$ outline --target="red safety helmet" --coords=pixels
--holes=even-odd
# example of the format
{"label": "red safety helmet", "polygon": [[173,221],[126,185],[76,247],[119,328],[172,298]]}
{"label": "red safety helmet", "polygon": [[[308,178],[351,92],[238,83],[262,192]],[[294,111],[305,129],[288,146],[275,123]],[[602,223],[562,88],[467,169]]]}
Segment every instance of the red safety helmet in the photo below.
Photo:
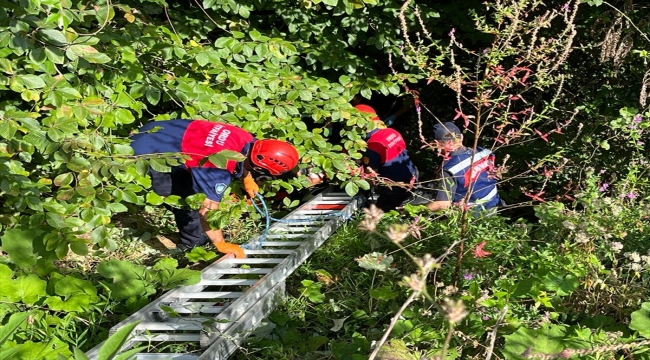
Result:
{"label": "red safety helmet", "polygon": [[380,118],[378,117],[376,112],[371,106],[363,104],[358,104],[360,105],[356,105],[355,107],[358,111],[375,115],[371,120],[378,121],[376,120],[380,120]]}
{"label": "red safety helmet", "polygon": [[281,175],[293,169],[299,163],[299,155],[296,149],[290,144],[281,140],[269,139],[255,141],[251,150],[250,157],[251,161],[254,166],[260,167],[268,171],[273,176]]}

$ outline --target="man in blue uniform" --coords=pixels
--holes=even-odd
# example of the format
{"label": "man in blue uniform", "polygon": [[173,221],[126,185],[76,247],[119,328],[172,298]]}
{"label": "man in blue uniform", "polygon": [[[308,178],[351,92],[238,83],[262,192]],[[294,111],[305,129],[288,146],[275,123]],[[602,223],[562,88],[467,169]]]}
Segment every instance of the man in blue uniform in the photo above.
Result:
{"label": "man in blue uniform", "polygon": [[366,138],[367,148],[363,155],[362,161],[365,168],[374,170],[380,178],[387,179],[391,182],[402,184],[381,184],[377,191],[379,195],[376,206],[385,211],[393,210],[410,197],[409,190],[418,179],[418,171],[414,164],[409,157],[404,140],[400,133],[393,129],[387,128],[377,115],[373,108],[367,105],[360,104],[354,107],[361,112],[370,114],[377,127],[369,132]]}
{"label": "man in blue uniform", "polygon": [[[252,177],[262,175],[278,176],[291,170],[298,164],[299,158],[298,153],[293,146],[283,141],[271,139],[257,140],[248,132],[236,126],[203,120],[176,120],[150,122],[140,128],[138,133],[132,136],[132,146],[136,155],[168,153],[180,153],[186,157],[182,165],[173,167],[170,173],[163,173],[150,169],[153,191],[162,196],[177,195],[184,198],[197,193],[204,193],[206,198],[198,211],[184,209],[172,208],[176,223],[179,229],[181,243],[176,247],[182,251],[207,243],[209,239],[221,253],[232,253],[238,258],[246,257],[243,251],[238,245],[225,243],[221,230],[212,230],[206,219],[208,211],[217,209],[225,191],[233,179],[242,179],[245,190],[250,197],[254,197],[260,188]],[[236,151],[247,158],[240,162],[229,159],[225,168],[218,168],[205,158],[225,150]]]}
{"label": "man in blue uniform", "polygon": [[435,200],[426,205],[432,211],[437,211],[448,208],[453,204],[463,204],[467,197],[467,205],[473,210],[485,210],[497,207],[501,202],[496,188],[497,180],[490,174],[494,169],[494,155],[489,149],[477,148],[476,152],[462,145],[463,137],[459,128],[450,122],[436,124],[434,128],[436,145],[442,152],[445,157],[442,167],[442,173],[438,192]]}

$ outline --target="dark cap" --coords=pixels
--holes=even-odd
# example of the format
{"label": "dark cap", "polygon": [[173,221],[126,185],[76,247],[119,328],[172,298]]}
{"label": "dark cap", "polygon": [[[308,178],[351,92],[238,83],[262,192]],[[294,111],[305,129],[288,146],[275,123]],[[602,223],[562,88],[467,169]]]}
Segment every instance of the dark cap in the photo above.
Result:
{"label": "dark cap", "polygon": [[460,130],[454,123],[450,122],[446,122],[444,123],[439,123],[434,125],[435,140],[439,140],[440,141],[445,140],[449,140],[458,139],[462,135]]}

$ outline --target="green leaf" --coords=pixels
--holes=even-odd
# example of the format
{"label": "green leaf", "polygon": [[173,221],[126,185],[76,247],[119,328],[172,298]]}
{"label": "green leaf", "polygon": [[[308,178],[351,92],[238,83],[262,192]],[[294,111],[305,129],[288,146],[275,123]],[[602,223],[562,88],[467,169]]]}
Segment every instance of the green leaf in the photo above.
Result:
{"label": "green leaf", "polygon": [[641,309],[634,312],[631,315],[630,329],[638,331],[641,336],[648,338],[650,338],[650,302],[646,302],[642,304]]}
{"label": "green leaf", "polygon": [[398,292],[394,291],[391,286],[387,285],[388,286],[383,286],[375,289],[371,289],[370,292],[371,297],[379,300],[388,301],[394,299],[398,296]]}
{"label": "green leaf", "polygon": [[74,179],[74,177],[72,173],[65,173],[59,175],[55,178],[53,182],[55,186],[59,186],[59,187],[63,186],[70,185]]}
{"label": "green leaf", "polygon": [[147,101],[153,105],[157,105],[160,100],[161,96],[161,91],[157,88],[153,87],[149,87],[146,92],[145,95]]}
{"label": "green leaf", "polygon": [[337,6],[338,2],[338,0],[322,0],[322,2],[326,5],[333,6]]}
{"label": "green leaf", "polygon": [[43,79],[40,77],[36,75],[27,74],[25,75],[19,75],[18,78],[24,86],[28,89],[39,89],[45,87],[46,85]]}
{"label": "green leaf", "polygon": [[45,46],[45,54],[47,58],[51,61],[56,64],[63,64],[65,60],[64,57],[63,52],[59,49],[51,46],[47,46],[46,48]]}
{"label": "green leaf", "polygon": [[150,167],[154,170],[160,172],[166,173],[171,171],[171,167],[166,164],[165,160],[156,158],[152,158],[149,162]]}
{"label": "green leaf", "polygon": [[75,346],[73,352],[74,356],[73,360],[90,360],[85,354],[85,353],[76,347]]}
{"label": "green leaf", "polygon": [[207,157],[207,161],[210,161],[215,167],[223,169],[227,168],[228,161],[233,160],[231,161],[239,162],[243,161],[247,158],[244,155],[238,152],[230,150],[223,150]]}
{"label": "green leaf", "polygon": [[184,269],[177,269],[178,263],[174,258],[163,258],[156,263],[153,267],[154,272],[153,272],[163,286],[164,289],[169,289],[181,285],[192,285],[198,283],[201,278],[201,272],[196,270]]}
{"label": "green leaf", "polygon": [[159,205],[163,204],[164,200],[164,197],[161,196],[152,191],[151,191],[147,193],[146,198],[146,202],[153,205]]}
{"label": "green leaf", "polygon": [[14,139],[13,138],[18,129],[18,126],[16,122],[11,120],[5,119],[6,120],[0,122],[0,137],[1,137],[8,140]]}
{"label": "green leaf", "polygon": [[30,274],[26,276],[21,276],[14,280],[15,290],[20,297],[23,303],[30,305],[34,304],[41,298],[47,296],[46,289],[47,282],[41,279],[35,274]]}
{"label": "green leaf", "polygon": [[564,275],[560,273],[552,272],[544,276],[543,283],[547,290],[556,291],[559,296],[564,296],[568,295],[578,288],[579,284],[578,278],[570,274]]}
{"label": "green leaf", "polygon": [[21,312],[19,313],[15,313],[10,316],[9,320],[6,325],[0,327],[0,347],[17,331],[19,327],[23,324],[30,314],[29,312]]}
{"label": "green leaf", "polygon": [[126,325],[117,330],[116,332],[107,339],[98,351],[97,360],[111,360],[121,351],[122,347],[126,342],[129,338],[132,331],[138,325],[140,321],[138,321]]}
{"label": "green leaf", "polygon": [[133,115],[130,110],[124,109],[118,109],[113,112],[113,114],[115,119],[118,123],[123,124],[130,124],[134,122],[135,121],[135,117]]}
{"label": "green leaf", "polygon": [[12,62],[9,60],[5,58],[0,58],[0,71],[1,71],[8,74],[12,74],[14,73],[13,71]]}
{"label": "green leaf", "polygon": [[83,45],[77,44],[69,46],[66,51],[66,55],[73,61],[80,57],[86,60],[91,63],[96,63],[101,64],[106,63],[111,61],[110,57],[103,53],[101,53],[96,49],[89,45]]}
{"label": "green leaf", "polygon": [[545,324],[539,329],[529,329],[521,326],[515,333],[505,336],[506,341],[504,349],[505,359],[521,359],[521,354],[528,351],[529,352],[541,354],[558,354],[564,350],[564,339],[566,335],[566,330],[560,326],[552,324]]}
{"label": "green leaf", "polygon": [[359,186],[353,182],[348,182],[348,184],[346,184],[345,189],[346,193],[350,196],[354,196],[358,193],[359,189]]}
{"label": "green leaf", "polygon": [[356,259],[356,260],[360,267],[369,270],[375,270],[383,272],[390,270],[393,262],[393,256],[386,256],[385,254],[377,252],[372,252],[361,257]]}
{"label": "green leaf", "polygon": [[34,253],[33,244],[33,239],[42,235],[42,231],[35,230],[24,231],[19,229],[10,229],[1,237],[2,243],[2,250],[7,253],[11,262],[22,268],[30,268],[35,265],[37,261],[37,257]]}
{"label": "green leaf", "polygon": [[42,29],[38,31],[38,32],[42,39],[49,45],[53,45],[58,47],[62,47],[68,44],[68,42],[65,36],[61,31],[54,29]]}
{"label": "green leaf", "polygon": [[324,302],[325,296],[321,291],[322,283],[316,282],[309,280],[302,280],[301,282],[302,286],[299,290],[302,296],[307,297],[311,302],[316,303],[320,303]]}
{"label": "green leaf", "polygon": [[208,261],[212,260],[217,257],[216,253],[212,251],[207,251],[202,247],[194,247],[189,253],[185,253],[185,257],[190,261],[195,263],[201,261]]}
{"label": "green leaf", "polygon": [[91,241],[96,244],[100,243],[101,242],[105,239],[107,238],[108,234],[106,227],[102,225],[103,226],[99,226],[92,231],[91,234]]}

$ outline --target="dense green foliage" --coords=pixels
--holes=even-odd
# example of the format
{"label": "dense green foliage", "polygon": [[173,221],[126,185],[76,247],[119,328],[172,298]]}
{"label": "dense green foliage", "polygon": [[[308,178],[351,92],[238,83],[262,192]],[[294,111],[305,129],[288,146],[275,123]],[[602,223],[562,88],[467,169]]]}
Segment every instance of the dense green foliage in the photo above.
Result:
{"label": "dense green foliage", "polygon": [[[365,358],[412,290],[401,279],[417,269],[412,262],[427,253],[439,256],[460,239],[467,250],[485,242],[491,257],[452,256],[430,275],[427,294],[407,307],[393,329],[384,357],[416,351],[429,356],[444,351],[448,358],[484,357],[492,329],[497,328],[496,355],[516,359],[525,351],[551,354],[649,338],[648,231],[646,128],[650,125],[646,106],[650,33],[647,5],[630,1],[511,1],[486,4],[479,1],[429,2],[358,0],[216,0],[172,2],[139,0],[84,2],[73,0],[0,0],[0,277],[0,358],[35,359],[76,356],[106,338],[106,329],[166,289],[197,281],[199,271],[178,267],[178,261],[142,245],[153,236],[174,229],[161,205],[186,206],[184,199],[159,196],[149,190],[148,166],[163,172],[180,160],[174,156],[133,157],[127,136],[146,121],[179,118],[204,118],[237,124],[259,137],[275,137],[292,141],[302,155],[301,166],[324,171],[332,183],[353,194],[371,184],[349,173],[363,147],[368,121],[348,103],[357,94],[376,107],[381,115],[390,113],[402,99],[418,98],[413,111],[396,122],[425,180],[432,180],[439,157],[425,145],[432,124],[440,118],[467,126],[466,142],[493,148],[499,159],[500,191],[512,206],[500,217],[473,219],[456,208],[441,219],[411,207],[408,215],[389,214],[370,237],[351,227],[301,270],[291,292],[297,296],[271,317],[277,328],[250,348],[263,347],[260,358]],[[244,201],[231,201],[211,216],[212,222],[241,240],[255,230],[253,222],[233,224],[232,218],[260,219]],[[400,222],[418,228],[425,240],[408,239],[408,257],[383,237],[383,231]],[[450,341],[443,298],[463,299],[468,314]],[[265,195],[301,190],[308,182],[304,176],[264,184]],[[341,144],[328,143],[324,127],[333,121],[343,124]],[[186,257],[193,262],[213,260],[214,253],[199,248]],[[633,346],[616,356],[648,357]],[[108,359],[125,336],[121,333],[105,351]],[[318,125],[309,129],[300,117],[309,114]],[[311,328],[313,337],[302,341],[297,334]],[[369,272],[349,264],[354,255]],[[380,269],[366,264],[379,259]],[[532,207],[531,200],[550,202]],[[395,261],[395,270],[384,269]]]}

